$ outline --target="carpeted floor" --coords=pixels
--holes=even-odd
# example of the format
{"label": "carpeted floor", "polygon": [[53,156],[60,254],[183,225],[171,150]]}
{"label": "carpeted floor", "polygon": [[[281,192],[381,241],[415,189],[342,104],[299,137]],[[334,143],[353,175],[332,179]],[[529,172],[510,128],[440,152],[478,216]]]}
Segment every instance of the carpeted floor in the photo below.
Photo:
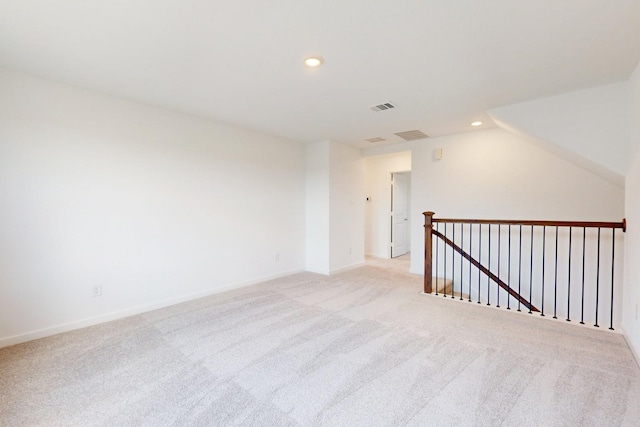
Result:
{"label": "carpeted floor", "polygon": [[405,260],[389,262],[373,261],[364,267],[329,277],[304,273],[140,315],[0,350],[0,426],[48,425],[166,426],[170,425],[345,426],[447,426],[495,425],[640,426],[640,371],[621,335],[550,321],[421,294],[421,278],[404,272],[409,267]]}

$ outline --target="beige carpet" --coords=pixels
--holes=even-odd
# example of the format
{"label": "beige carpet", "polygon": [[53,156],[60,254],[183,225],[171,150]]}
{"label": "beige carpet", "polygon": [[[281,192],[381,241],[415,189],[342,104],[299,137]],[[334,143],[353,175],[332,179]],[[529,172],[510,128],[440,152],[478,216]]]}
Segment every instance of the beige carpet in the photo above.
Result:
{"label": "beige carpet", "polygon": [[371,261],[368,266],[330,277],[304,273],[133,317],[0,350],[0,426],[46,425],[167,426],[171,425],[344,426],[448,426],[495,425],[640,426],[640,372],[621,335],[556,322],[421,294],[421,278],[404,272],[403,260],[394,262]]}

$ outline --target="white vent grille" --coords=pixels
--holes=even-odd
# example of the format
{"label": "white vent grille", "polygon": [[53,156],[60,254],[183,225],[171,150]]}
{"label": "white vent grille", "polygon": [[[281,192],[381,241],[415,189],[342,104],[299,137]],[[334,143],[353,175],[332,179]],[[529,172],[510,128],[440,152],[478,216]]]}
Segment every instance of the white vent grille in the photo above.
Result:
{"label": "white vent grille", "polygon": [[385,141],[385,139],[380,137],[376,137],[374,138],[366,139],[367,142],[372,143],[380,142]]}
{"label": "white vent grille", "polygon": [[390,102],[386,102],[381,104],[375,105],[370,107],[371,110],[375,112],[384,111],[396,108],[396,106]]}
{"label": "white vent grille", "polygon": [[407,131],[396,133],[394,134],[402,138],[407,141],[422,139],[428,138],[429,136],[421,131],[419,130],[409,130],[411,131]]}

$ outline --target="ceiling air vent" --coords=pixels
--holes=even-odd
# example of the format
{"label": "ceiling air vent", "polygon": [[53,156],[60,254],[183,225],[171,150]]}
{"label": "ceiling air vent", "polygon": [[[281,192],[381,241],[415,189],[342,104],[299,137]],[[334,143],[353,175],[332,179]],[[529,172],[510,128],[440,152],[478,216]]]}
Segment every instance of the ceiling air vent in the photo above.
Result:
{"label": "ceiling air vent", "polygon": [[366,139],[367,142],[372,143],[380,142],[385,141],[385,139],[380,137],[376,137],[374,138]]}
{"label": "ceiling air vent", "polygon": [[370,107],[371,110],[375,112],[383,111],[396,108],[395,105],[390,102],[385,102],[387,103],[384,103],[376,105]]}
{"label": "ceiling air vent", "polygon": [[430,137],[429,136],[419,130],[409,130],[411,131],[407,131],[396,133],[394,134],[402,138],[407,141],[422,139]]}

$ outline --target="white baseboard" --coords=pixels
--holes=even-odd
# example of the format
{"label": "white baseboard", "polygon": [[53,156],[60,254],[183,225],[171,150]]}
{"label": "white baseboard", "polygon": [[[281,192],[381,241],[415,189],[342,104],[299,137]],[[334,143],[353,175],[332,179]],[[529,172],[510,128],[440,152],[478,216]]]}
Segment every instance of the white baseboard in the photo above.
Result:
{"label": "white baseboard", "polygon": [[365,261],[353,264],[343,267],[336,269],[330,271],[330,275],[341,273],[347,271],[364,266],[366,265]]}
{"label": "white baseboard", "polygon": [[387,254],[366,253],[365,253],[365,256],[370,257],[382,259],[391,259],[391,257]]}
{"label": "white baseboard", "polygon": [[331,273],[325,272],[327,271],[323,271],[312,269],[307,269],[306,271],[311,273],[318,274],[326,276],[327,276]]}
{"label": "white baseboard", "polygon": [[623,327],[621,327],[622,331],[622,334],[635,360],[638,365],[639,368],[640,366],[640,349],[636,348],[633,343],[629,338],[626,332]]}
{"label": "white baseboard", "polygon": [[87,318],[12,336],[0,338],[0,348],[22,343],[74,330],[128,317],[185,302],[256,284],[267,281],[284,277],[306,271],[303,269],[296,269],[290,271],[247,281],[230,284],[219,288],[185,295],[165,300],[121,310],[93,317]]}
{"label": "white baseboard", "polygon": [[353,264],[343,267],[337,269],[331,270],[329,272],[310,269],[307,269],[306,271],[317,274],[321,274],[327,276],[347,271],[364,266],[366,265],[365,261]]}
{"label": "white baseboard", "polygon": [[410,269],[410,273],[418,275],[424,275],[424,271],[423,269],[419,270]]}

